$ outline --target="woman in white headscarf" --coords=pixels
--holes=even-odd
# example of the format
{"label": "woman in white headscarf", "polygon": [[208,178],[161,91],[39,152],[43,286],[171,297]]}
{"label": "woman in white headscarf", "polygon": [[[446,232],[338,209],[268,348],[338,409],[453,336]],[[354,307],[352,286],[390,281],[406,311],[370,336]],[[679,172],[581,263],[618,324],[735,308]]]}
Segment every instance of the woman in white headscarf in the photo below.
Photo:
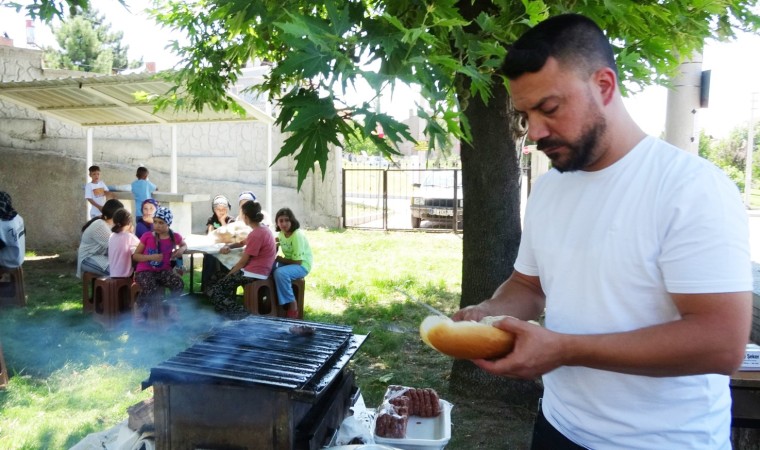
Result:
{"label": "woman in white headscarf", "polygon": [[207,228],[206,235],[217,229],[235,221],[236,219],[230,216],[231,209],[231,205],[228,199],[223,195],[216,195],[212,202],[212,214],[207,221]]}
{"label": "woman in white headscarf", "polygon": [[[228,199],[223,195],[216,195],[212,201],[212,214],[207,221],[207,235],[218,229],[223,227],[236,221],[236,219],[230,216],[231,209],[231,205]],[[207,253],[203,257],[201,280],[201,289],[205,292],[221,278],[225,276],[227,272],[215,256]]]}
{"label": "woman in white headscarf", "polygon": [[[246,202],[251,201],[257,201],[256,195],[251,191],[245,191],[240,194],[238,199],[239,213],[236,219],[238,221],[242,221],[242,207]],[[271,232],[273,229],[272,224],[270,216],[266,210],[262,210],[262,214],[265,216],[261,223],[264,227],[269,228]]]}

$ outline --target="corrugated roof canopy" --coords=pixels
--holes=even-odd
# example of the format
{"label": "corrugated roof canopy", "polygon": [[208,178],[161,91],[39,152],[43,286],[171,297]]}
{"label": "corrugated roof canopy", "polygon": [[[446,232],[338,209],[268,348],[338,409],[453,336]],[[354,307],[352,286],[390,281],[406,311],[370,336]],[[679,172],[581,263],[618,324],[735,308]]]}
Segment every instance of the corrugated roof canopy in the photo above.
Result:
{"label": "corrugated roof canopy", "polygon": [[65,122],[87,127],[159,124],[174,124],[208,122],[232,122],[256,120],[271,124],[274,120],[271,116],[243,100],[237,101],[246,111],[246,116],[242,117],[232,112],[218,112],[208,109],[201,113],[186,111],[175,111],[171,109],[155,112],[153,103],[136,101],[136,93],[141,92],[151,95],[162,95],[171,89],[174,85],[153,74],[134,74],[132,75],[102,76],[0,83],[0,98],[31,108],[43,114],[53,116]]}

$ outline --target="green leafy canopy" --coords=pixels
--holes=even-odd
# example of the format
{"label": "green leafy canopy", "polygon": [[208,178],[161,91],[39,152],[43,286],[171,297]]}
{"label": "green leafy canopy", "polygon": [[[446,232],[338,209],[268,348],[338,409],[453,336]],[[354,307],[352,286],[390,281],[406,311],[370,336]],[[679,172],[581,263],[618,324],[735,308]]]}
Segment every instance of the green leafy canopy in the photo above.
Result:
{"label": "green leafy canopy", "polygon": [[[731,39],[737,29],[756,31],[760,22],[753,10],[754,0],[666,0],[571,1],[497,0],[277,0],[174,0],[157,3],[152,13],[160,24],[182,31],[189,39],[188,45],[173,44],[173,50],[183,59],[171,77],[184,90],[173,92],[162,104],[201,110],[207,106],[219,111],[236,107],[226,92],[253,57],[271,64],[271,71],[254,90],[277,102],[279,110],[277,124],[289,134],[277,158],[296,156],[299,185],[318,163],[323,175],[330,148],[355,137],[374,141],[386,157],[398,153],[396,145],[403,140],[414,141],[407,127],[393,118],[372,110],[372,102],[352,103],[360,86],[377,96],[400,83],[417,86],[424,101],[417,105],[419,116],[429,121],[425,130],[430,148],[445,148],[452,138],[472,142],[464,112],[471,97],[489,101],[494,83],[506,83],[499,70],[510,43],[526,29],[551,15],[575,11],[596,20],[613,41],[625,87],[639,88],[652,83],[664,83],[683,59],[702,49],[705,38]],[[384,129],[384,139],[375,134],[379,124]]]}

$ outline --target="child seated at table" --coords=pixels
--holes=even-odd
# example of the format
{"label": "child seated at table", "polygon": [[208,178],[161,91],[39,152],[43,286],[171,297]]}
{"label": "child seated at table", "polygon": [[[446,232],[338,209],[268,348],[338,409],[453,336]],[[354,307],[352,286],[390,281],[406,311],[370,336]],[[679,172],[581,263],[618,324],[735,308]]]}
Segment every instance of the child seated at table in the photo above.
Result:
{"label": "child seated at table", "polygon": [[[261,205],[255,201],[249,201],[242,205],[243,220],[252,229],[245,241],[245,247],[239,260],[231,269],[229,273],[216,283],[209,291],[211,300],[216,310],[232,319],[244,317],[247,313],[244,308],[236,299],[236,291],[238,286],[251,283],[258,279],[267,279],[271,272],[275,259],[277,250],[273,235],[269,229],[260,223],[264,218],[261,209]],[[226,245],[220,249],[220,253],[225,254],[230,253],[230,246]]]}
{"label": "child seated at table", "polygon": [[274,275],[279,303],[286,311],[286,317],[293,318],[298,318],[298,307],[292,285],[293,280],[305,277],[311,271],[313,260],[313,254],[305,234],[300,228],[300,224],[290,208],[281,208],[275,216],[276,230],[278,232],[277,241],[282,251],[282,256],[276,256],[276,266],[274,270]]}
{"label": "child seated at table", "polygon": [[124,278],[131,277],[133,272],[133,263],[132,256],[140,241],[132,232],[132,217],[128,210],[121,208],[114,213],[113,222],[112,233],[109,238],[108,249],[108,255],[110,274],[111,278]]}
{"label": "child seated at table", "polygon": [[[176,319],[176,308],[172,300],[182,294],[184,287],[184,283],[181,277],[173,270],[171,262],[176,259],[181,257],[187,247],[181,235],[172,231],[170,227],[173,220],[173,213],[167,207],[158,207],[153,219],[154,227],[153,232],[146,233],[142,236],[133,256],[133,260],[137,262],[135,273],[135,282],[140,286],[140,293],[136,299],[135,312],[135,319],[137,323],[144,322],[149,316],[151,309],[160,305],[169,316],[170,320]],[[167,288],[171,291],[171,299],[162,303],[163,290]]]}
{"label": "child seated at table", "polygon": [[[235,219],[229,215],[231,206],[229,200],[223,195],[216,195],[212,202],[212,214],[207,221],[206,228],[206,234],[217,242],[223,242],[218,240],[217,232],[224,230],[231,224],[235,222]],[[223,267],[215,256],[210,254],[203,255],[203,261],[201,279],[201,286],[203,290],[207,292],[209,288],[228,272]],[[232,242],[232,240],[224,241],[225,242]]]}
{"label": "child seated at table", "polygon": [[136,229],[135,233],[138,238],[142,238],[142,235],[153,230],[153,217],[158,207],[158,202],[153,199],[145,199],[141,205],[141,216],[137,218],[136,225]]}

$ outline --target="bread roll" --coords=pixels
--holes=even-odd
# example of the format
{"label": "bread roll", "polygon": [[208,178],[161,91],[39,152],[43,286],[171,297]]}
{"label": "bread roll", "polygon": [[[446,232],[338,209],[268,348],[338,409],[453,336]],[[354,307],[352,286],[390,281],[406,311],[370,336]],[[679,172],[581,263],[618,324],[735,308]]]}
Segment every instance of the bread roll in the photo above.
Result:
{"label": "bread roll", "polygon": [[453,322],[450,318],[442,316],[429,316],[420,324],[420,336],[427,345],[444,354],[460,359],[488,359],[501,357],[512,351],[514,343],[514,335],[490,325],[506,316],[490,317],[485,317],[480,322],[468,321]]}

